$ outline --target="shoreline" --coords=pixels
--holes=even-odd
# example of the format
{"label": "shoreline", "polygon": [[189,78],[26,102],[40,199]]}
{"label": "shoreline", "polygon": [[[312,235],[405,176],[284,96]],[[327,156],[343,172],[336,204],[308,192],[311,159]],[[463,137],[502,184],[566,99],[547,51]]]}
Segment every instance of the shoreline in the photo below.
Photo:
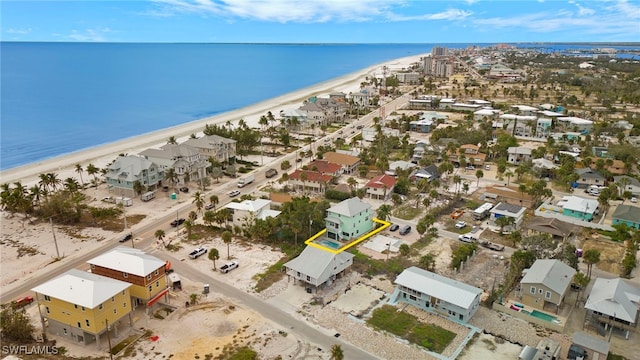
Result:
{"label": "shoreline", "polygon": [[61,179],[79,176],[75,171],[75,164],[81,164],[84,170],[88,164],[92,163],[99,168],[103,167],[114,159],[120,153],[137,154],[147,148],[163,145],[169,137],[173,136],[179,141],[193,133],[200,134],[207,124],[223,124],[229,121],[235,124],[241,119],[245,120],[250,127],[257,127],[258,118],[270,111],[277,113],[281,109],[293,106],[301,106],[303,101],[313,96],[319,96],[328,94],[332,92],[353,92],[358,90],[361,82],[368,76],[385,66],[402,65],[398,67],[407,67],[426,54],[418,54],[387,61],[319,83],[231,111],[130,137],[86,149],[80,150],[9,169],[0,171],[0,183],[12,183],[20,180],[24,186],[39,182],[39,174],[52,172],[57,173]]}

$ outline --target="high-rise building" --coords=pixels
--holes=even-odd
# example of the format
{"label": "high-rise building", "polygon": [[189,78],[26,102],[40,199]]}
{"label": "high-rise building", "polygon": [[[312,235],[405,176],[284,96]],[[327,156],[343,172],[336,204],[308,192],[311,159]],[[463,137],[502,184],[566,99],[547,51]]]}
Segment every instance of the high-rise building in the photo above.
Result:
{"label": "high-rise building", "polygon": [[432,50],[432,55],[435,56],[446,56],[447,54],[447,48],[445,47],[433,47]]}

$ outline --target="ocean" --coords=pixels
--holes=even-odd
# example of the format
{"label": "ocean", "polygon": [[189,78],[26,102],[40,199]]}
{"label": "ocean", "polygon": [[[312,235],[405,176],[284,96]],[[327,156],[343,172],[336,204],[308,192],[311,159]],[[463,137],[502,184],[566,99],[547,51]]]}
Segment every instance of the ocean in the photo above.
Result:
{"label": "ocean", "polygon": [[[0,42],[0,171],[127,138],[240,108],[350,73],[392,59],[431,52],[433,44],[151,44],[109,43],[24,43]],[[437,44],[450,48],[464,48],[471,44]],[[490,44],[472,44],[484,47]]]}

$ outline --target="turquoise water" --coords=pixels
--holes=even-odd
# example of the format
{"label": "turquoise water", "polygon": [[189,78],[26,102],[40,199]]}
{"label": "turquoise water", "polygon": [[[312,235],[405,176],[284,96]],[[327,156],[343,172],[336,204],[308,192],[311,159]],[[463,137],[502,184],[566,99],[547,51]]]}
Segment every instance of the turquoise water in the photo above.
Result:
{"label": "turquoise water", "polygon": [[340,246],[339,244],[326,240],[320,240],[318,243],[321,245],[334,249],[338,249]]}
{"label": "turquoise water", "polygon": [[552,322],[557,319],[557,317],[541,312],[537,310],[534,310],[531,312],[524,310],[520,311],[523,312],[537,318],[550,322]]}

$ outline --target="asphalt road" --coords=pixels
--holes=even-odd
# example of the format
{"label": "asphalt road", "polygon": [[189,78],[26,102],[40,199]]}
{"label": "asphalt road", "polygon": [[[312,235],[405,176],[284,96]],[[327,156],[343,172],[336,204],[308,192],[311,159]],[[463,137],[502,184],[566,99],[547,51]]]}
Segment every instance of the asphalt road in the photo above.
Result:
{"label": "asphalt road", "polygon": [[189,260],[182,261],[179,259],[163,252],[161,257],[170,260],[175,271],[184,277],[196,282],[204,284],[209,284],[212,291],[233,299],[233,301],[253,310],[282,327],[282,330],[293,334],[321,348],[327,353],[334,344],[339,344],[343,350],[346,359],[368,359],[377,357],[351,345],[334,336],[334,334],[325,329],[315,327],[304,321],[297,319],[288,313],[255,296],[216,279],[201,272],[197,269],[187,263]]}

